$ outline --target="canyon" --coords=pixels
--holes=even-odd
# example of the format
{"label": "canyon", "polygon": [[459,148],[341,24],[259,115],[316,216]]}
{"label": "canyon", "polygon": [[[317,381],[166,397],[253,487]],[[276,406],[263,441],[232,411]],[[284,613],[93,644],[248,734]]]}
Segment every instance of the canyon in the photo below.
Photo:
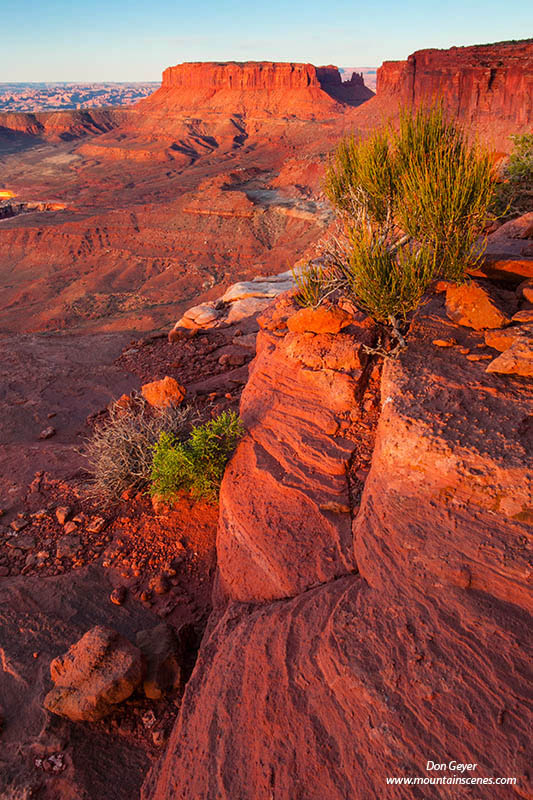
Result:
{"label": "canyon", "polygon": [[[296,63],[244,62],[179,64],[165,69],[159,89],[131,107],[0,113],[0,411],[0,545],[0,738],[0,795],[48,800],[96,800],[113,791],[117,799],[322,800],[457,797],[457,786],[389,786],[387,777],[424,776],[427,760],[476,763],[481,778],[515,777],[515,786],[476,787],[477,798],[532,798],[531,742],[531,469],[533,402],[530,372],[486,370],[516,342],[531,351],[531,215],[495,230],[475,281],[497,299],[498,320],[491,332],[452,316],[447,292],[437,285],[411,321],[408,346],[396,359],[380,358],[380,328],[354,307],[303,315],[294,299],[292,267],[312,257],[334,220],[322,188],[324,165],[343,132],[366,133],[386,118],[396,119],[399,106],[442,96],[447,108],[500,154],[511,150],[510,134],[532,130],[531,40],[415,53],[404,62],[386,62],[378,71],[375,97],[356,69],[347,81],[336,67]],[[219,507],[181,497],[174,508],[155,505],[142,493],[126,492],[112,508],[89,494],[81,445],[118,397],[135,397],[143,384],[167,377],[174,378],[203,413],[237,409],[247,429],[222,479]],[[179,691],[155,701],[138,690],[103,721],[74,722],[43,710],[52,662],[94,626],[109,628],[134,645],[138,631],[152,630],[164,620],[187,641]]]}
{"label": "canyon", "polygon": [[95,83],[89,84],[77,83],[0,83],[0,112],[27,112],[109,106],[129,105],[150,94],[159,86],[155,83]]}

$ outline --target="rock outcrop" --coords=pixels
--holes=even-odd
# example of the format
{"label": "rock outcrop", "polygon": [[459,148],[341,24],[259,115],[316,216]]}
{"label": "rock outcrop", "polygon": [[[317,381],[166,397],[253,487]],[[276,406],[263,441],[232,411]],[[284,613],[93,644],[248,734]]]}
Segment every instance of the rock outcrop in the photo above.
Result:
{"label": "rock outcrop", "polygon": [[[532,388],[523,378],[487,373],[484,335],[447,320],[441,294],[421,309],[411,331],[409,346],[397,360],[385,363],[376,448],[351,533],[344,514],[319,513],[325,493],[341,502],[341,471],[350,445],[332,422],[351,412],[354,396],[335,389],[352,377],[302,364],[292,357],[283,298],[264,320],[257,356],[241,405],[249,429],[224,479],[218,543],[220,579],[225,596],[234,600],[213,618],[164,759],[145,785],[144,799],[266,800],[374,798],[411,800],[413,786],[389,785],[387,779],[417,777],[419,798],[457,797],[453,767],[437,774],[427,770],[427,760],[476,764],[471,774],[481,782],[515,777],[515,786],[488,787],[502,799],[533,796],[528,760],[530,636],[533,602],[527,542],[533,517],[531,475],[526,458],[532,442]],[[317,335],[308,342],[295,341],[296,349],[315,356]],[[486,786],[476,786],[479,797],[489,797]],[[437,786],[429,784],[435,777],[448,780]],[[432,342],[451,341],[450,347],[437,347]]]}
{"label": "rock outcrop", "polygon": [[377,71],[377,97],[391,95],[398,101],[405,104],[429,102],[441,96],[451,113],[469,123],[474,122],[482,126],[490,122],[507,123],[517,129],[526,129],[533,121],[533,40],[525,40],[467,47],[453,47],[446,50],[432,49],[416,51],[405,61],[386,61]]}

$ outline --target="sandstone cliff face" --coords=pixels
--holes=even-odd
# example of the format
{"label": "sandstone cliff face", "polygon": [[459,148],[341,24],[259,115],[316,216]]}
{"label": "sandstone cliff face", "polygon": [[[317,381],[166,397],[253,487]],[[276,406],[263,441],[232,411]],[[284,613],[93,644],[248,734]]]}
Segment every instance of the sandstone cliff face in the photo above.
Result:
{"label": "sandstone cliff face", "polygon": [[428,49],[415,52],[405,61],[384,62],[377,74],[377,95],[391,94],[404,103],[419,103],[442,96],[451,113],[468,122],[476,122],[482,124],[490,119],[510,123],[519,129],[533,123],[533,41],[528,41],[466,47],[454,47],[447,50]]}
{"label": "sandstone cliff face", "polygon": [[[294,381],[294,366],[288,357],[288,333],[261,345],[242,406],[251,430],[224,479],[218,548],[222,553],[220,573],[227,594],[235,599],[213,621],[188,685],[182,711],[159,770],[148,780],[142,796],[151,800],[412,800],[412,786],[386,785],[386,777],[427,776],[426,761],[474,763],[476,778],[517,777],[517,787],[476,787],[478,797],[531,798],[533,793],[528,763],[528,693],[531,636],[531,566],[527,564],[528,522],[531,522],[531,474],[527,470],[527,449],[531,447],[532,387],[524,379],[495,377],[484,370],[485,361],[471,361],[457,349],[437,348],[431,342],[452,335],[463,349],[483,347],[483,335],[451,324],[443,314],[443,299],[437,297],[421,310],[407,349],[396,362],[384,365],[378,442],[353,528],[355,561],[339,564],[322,583],[306,590],[306,581],[286,577],[296,561],[308,577],[307,588],[320,578],[315,567],[324,540],[314,512],[292,527],[293,554],[284,527],[294,512],[296,493],[318,500],[340,473],[346,453],[330,446],[322,462],[312,457],[334,432],[327,429],[326,419],[353,406],[335,392],[323,396],[323,410],[315,416],[308,415],[315,394],[308,393],[302,380]],[[417,798],[456,798],[464,786],[416,786]],[[284,576],[283,598],[264,603],[271,576]],[[237,567],[231,572],[225,549],[234,538]],[[280,388],[277,396],[265,385],[269,374]],[[228,494],[246,486],[246,494],[232,501]],[[292,453],[299,453],[302,474],[298,475]],[[257,455],[261,441],[264,454],[259,465]]]}

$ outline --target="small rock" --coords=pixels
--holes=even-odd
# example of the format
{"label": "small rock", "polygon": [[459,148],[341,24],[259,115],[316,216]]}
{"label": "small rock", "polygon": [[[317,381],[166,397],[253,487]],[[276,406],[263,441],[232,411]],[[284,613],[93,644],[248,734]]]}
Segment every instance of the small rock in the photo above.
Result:
{"label": "small rock", "polygon": [[157,720],[153,711],[150,709],[143,714],[141,719],[143,724],[145,728],[149,730],[156,724]]}
{"label": "small rock", "polygon": [[63,530],[66,535],[72,534],[73,533],[78,530],[78,527],[75,521],[68,521],[64,526]]}
{"label": "small rock", "polygon": [[61,506],[56,509],[56,518],[60,525],[64,525],[70,516],[72,512],[71,508],[67,506]]}
{"label": "small rock", "polygon": [[489,364],[486,369],[486,372],[491,373],[512,374],[524,377],[533,377],[533,348],[530,341],[523,339],[518,339],[506,350]]}
{"label": "small rock", "polygon": [[168,592],[170,587],[167,578],[163,574],[159,574],[154,577],[150,582],[150,587],[153,592],[158,595],[164,594]]}
{"label": "small rock", "polygon": [[28,534],[22,534],[20,535],[14,536],[8,539],[6,543],[8,547],[12,548],[16,548],[22,551],[34,549],[35,545],[35,539],[32,535]]}
{"label": "small rock", "polygon": [[141,388],[142,395],[151,406],[158,408],[165,408],[173,405],[178,406],[184,399],[187,391],[173,378],[166,376],[164,379],[145,384]]}
{"label": "small rock", "polygon": [[86,527],[87,532],[97,534],[101,532],[106,524],[106,520],[102,517],[93,517],[89,523]]}
{"label": "small rock", "polygon": [[533,322],[533,308],[529,309],[524,309],[514,314],[512,318],[513,322],[525,323],[529,323]]}
{"label": "small rock", "polygon": [[141,602],[142,602],[147,605],[152,605],[152,595],[151,591],[147,590],[145,590],[141,593],[140,598]]}
{"label": "small rock", "polygon": [[39,435],[39,440],[44,440],[48,439],[52,437],[56,434],[56,430],[54,427],[50,426],[41,431]]}
{"label": "small rock", "polygon": [[70,534],[62,537],[58,540],[56,554],[57,558],[64,558],[66,557],[71,558],[76,555],[81,545],[80,537]]}
{"label": "small rock", "polygon": [[166,743],[167,739],[163,731],[157,730],[152,732],[152,739],[155,746],[161,747]]}
{"label": "small rock", "polygon": [[517,288],[517,294],[522,297],[529,302],[533,304],[533,279],[529,278],[522,282]]}
{"label": "small rock", "polygon": [[29,525],[29,521],[22,519],[18,518],[20,519],[16,519],[11,522],[10,526],[13,530],[17,532],[22,530],[28,526]]}
{"label": "small rock", "polygon": [[125,601],[127,594],[127,589],[123,585],[118,587],[114,588],[110,595],[111,602],[117,605],[122,605]]}
{"label": "small rock", "polygon": [[450,347],[454,346],[458,343],[455,339],[451,338],[449,339],[437,339],[432,341],[433,345],[440,347]]}
{"label": "small rock", "polygon": [[130,395],[124,394],[121,397],[109,404],[108,409],[118,417],[126,416],[136,410],[136,404],[134,399]]}

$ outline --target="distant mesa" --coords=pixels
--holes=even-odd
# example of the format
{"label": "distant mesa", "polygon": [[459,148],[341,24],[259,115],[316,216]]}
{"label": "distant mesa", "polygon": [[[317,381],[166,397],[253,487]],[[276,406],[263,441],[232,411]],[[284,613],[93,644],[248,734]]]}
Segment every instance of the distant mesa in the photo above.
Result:
{"label": "distant mesa", "polygon": [[167,68],[163,73],[161,88],[152,95],[136,104],[136,108],[146,110],[164,108],[170,111],[202,110],[218,112],[261,113],[282,116],[294,116],[304,118],[322,117],[342,111],[341,105],[356,106],[371,98],[374,93],[365,86],[362,76],[354,72],[349,81],[343,81],[337,66],[316,67],[305,63],[253,62],[190,62]]}

